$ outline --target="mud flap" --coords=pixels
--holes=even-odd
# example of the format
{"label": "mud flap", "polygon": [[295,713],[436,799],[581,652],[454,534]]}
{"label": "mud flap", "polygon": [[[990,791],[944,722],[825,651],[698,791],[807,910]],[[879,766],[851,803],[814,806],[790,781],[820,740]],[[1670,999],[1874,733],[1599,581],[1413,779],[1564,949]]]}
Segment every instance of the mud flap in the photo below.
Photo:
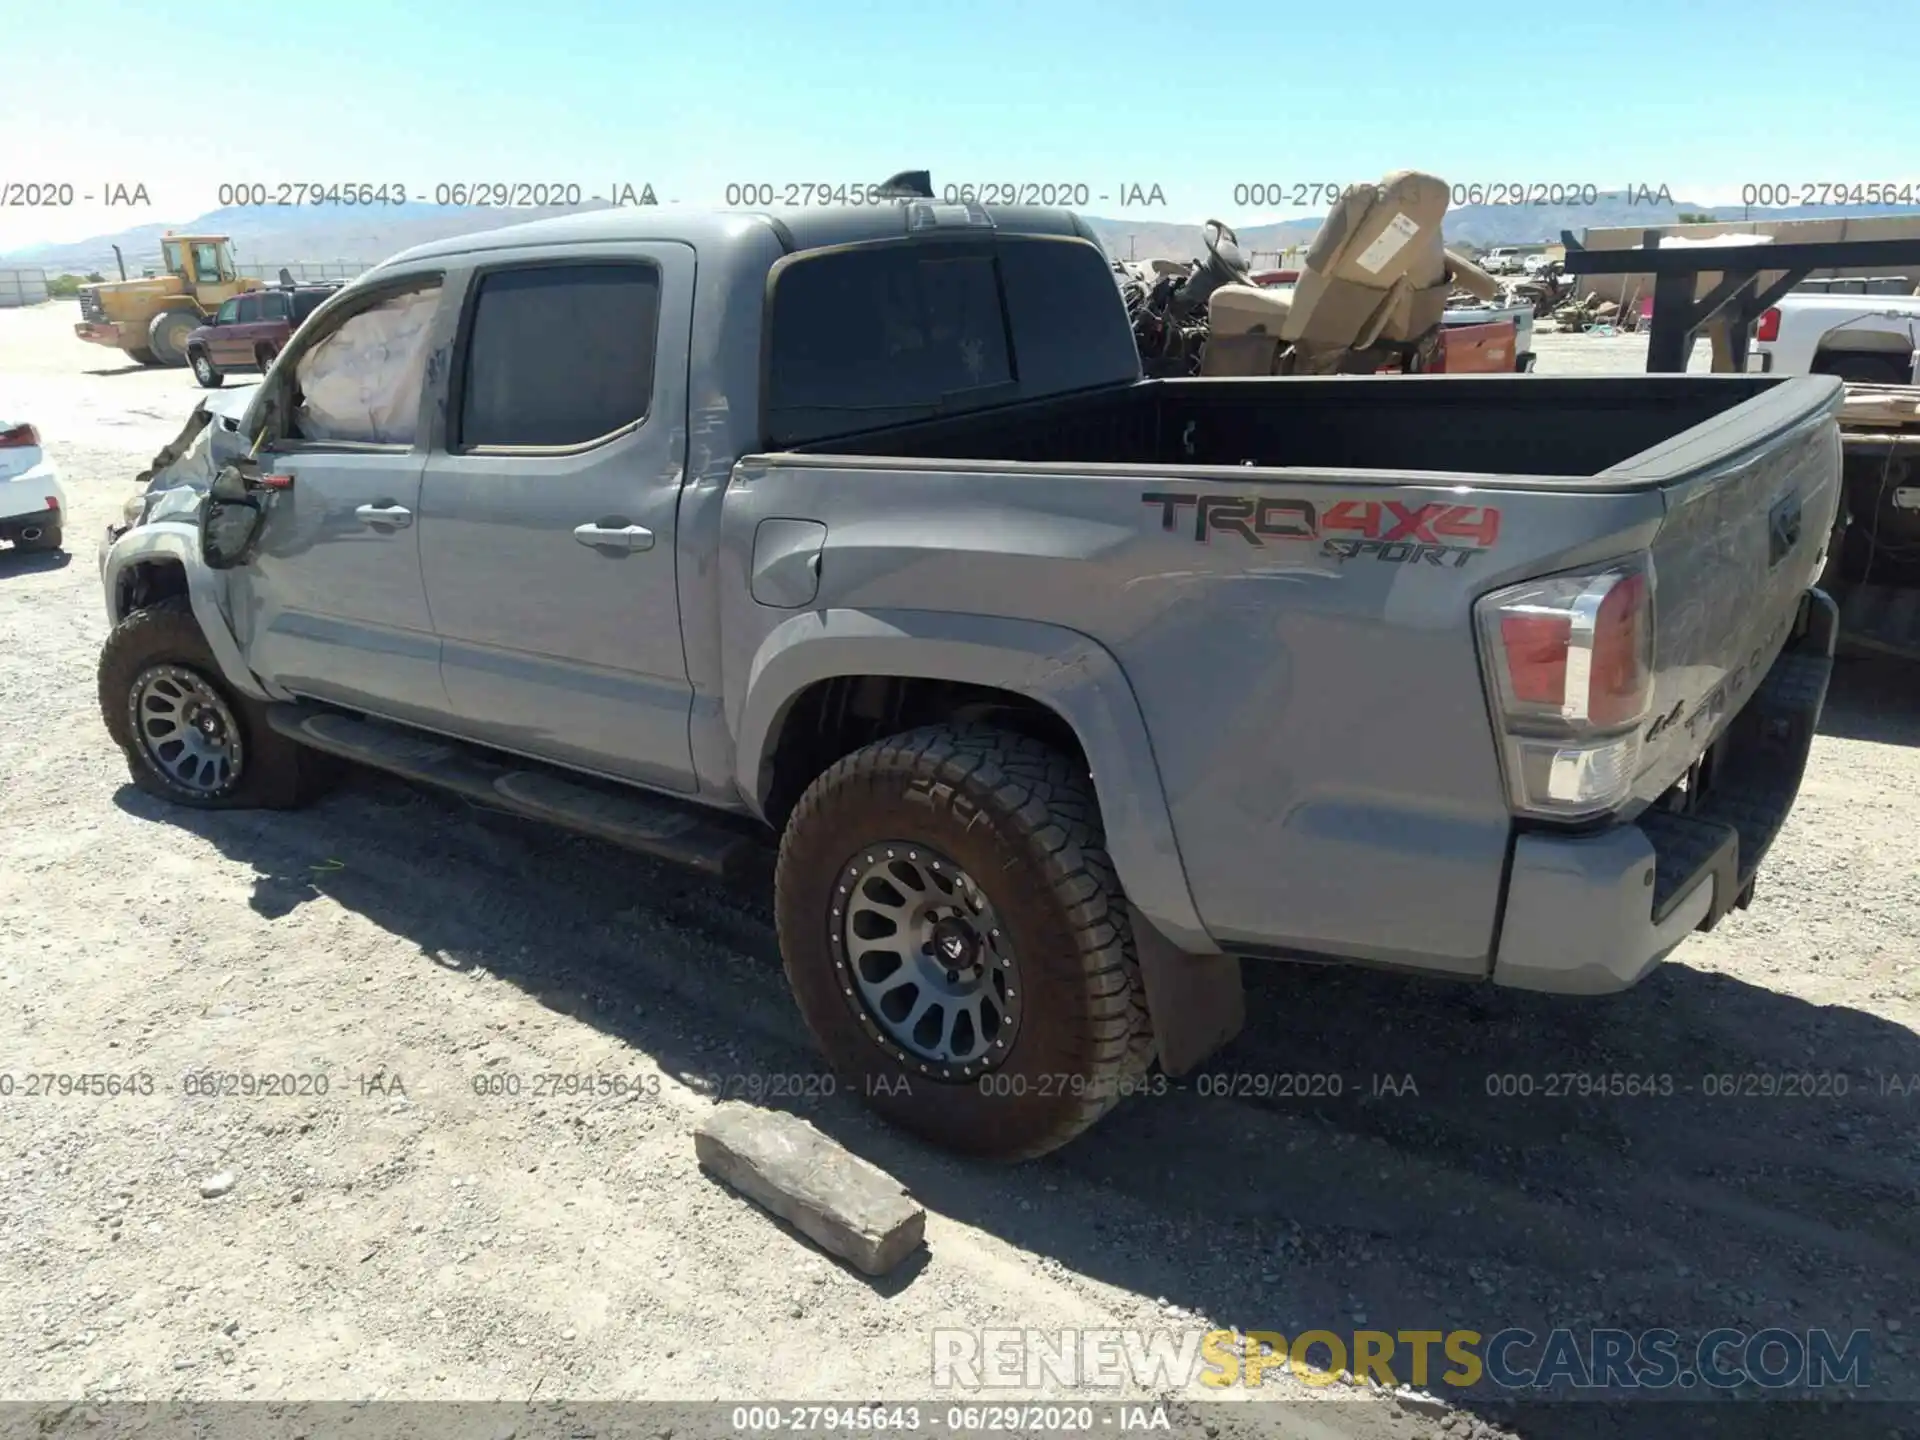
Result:
{"label": "mud flap", "polygon": [[1235,1038],[1244,1027],[1246,1011],[1239,957],[1228,955],[1194,955],[1177,950],[1136,908],[1131,908],[1135,945],[1162,1070],[1173,1077],[1189,1072]]}

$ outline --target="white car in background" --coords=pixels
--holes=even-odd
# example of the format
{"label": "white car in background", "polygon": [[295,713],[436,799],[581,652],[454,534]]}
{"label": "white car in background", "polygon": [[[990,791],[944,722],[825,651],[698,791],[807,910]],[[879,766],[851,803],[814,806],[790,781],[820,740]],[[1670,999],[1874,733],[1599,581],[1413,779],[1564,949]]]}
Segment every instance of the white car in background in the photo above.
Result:
{"label": "white car in background", "polygon": [[52,462],[43,455],[37,430],[30,423],[0,418],[0,539],[28,552],[60,550],[67,499]]}
{"label": "white car in background", "polygon": [[1916,383],[1916,362],[1920,360],[1920,296],[1789,292],[1759,317],[1747,362],[1748,371],[1787,375],[1829,373],[1854,382]]}

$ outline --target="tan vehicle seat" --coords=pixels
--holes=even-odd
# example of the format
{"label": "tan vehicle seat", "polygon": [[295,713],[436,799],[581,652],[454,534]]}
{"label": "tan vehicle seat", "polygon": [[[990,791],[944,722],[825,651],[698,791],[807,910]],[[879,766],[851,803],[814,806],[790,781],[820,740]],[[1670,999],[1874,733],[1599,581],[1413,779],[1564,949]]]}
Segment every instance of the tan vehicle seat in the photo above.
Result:
{"label": "tan vehicle seat", "polygon": [[1450,289],[1441,223],[1450,199],[1446,181],[1419,171],[1391,173],[1380,185],[1356,187],[1335,205],[1308,250],[1280,337],[1304,350],[1363,349],[1378,342],[1406,343],[1440,323]]}
{"label": "tan vehicle seat", "polygon": [[1275,373],[1275,363],[1285,342],[1280,336],[1291,308],[1290,292],[1247,285],[1224,285],[1209,297],[1209,336],[1202,355],[1202,376],[1265,376]]}

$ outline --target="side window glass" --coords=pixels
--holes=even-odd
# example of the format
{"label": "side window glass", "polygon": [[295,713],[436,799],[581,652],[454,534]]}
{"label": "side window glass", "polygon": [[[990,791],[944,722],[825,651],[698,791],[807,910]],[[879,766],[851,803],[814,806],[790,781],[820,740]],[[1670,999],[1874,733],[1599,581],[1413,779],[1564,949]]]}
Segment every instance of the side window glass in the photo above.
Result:
{"label": "side window glass", "polygon": [[772,304],[768,409],[773,442],[791,444],[927,416],[968,393],[1004,385],[1014,379],[995,263],[991,255],[912,245],[856,249],[803,258],[786,269],[776,282]]}
{"label": "side window glass", "polygon": [[237,322],[239,301],[235,299],[229,299],[221,304],[216,314],[216,324],[232,324]]}
{"label": "side window glass", "polygon": [[482,277],[474,304],[461,387],[457,448],[569,446],[593,441],[646,418],[653,388],[660,289],[660,273],[653,265],[611,263],[554,266],[494,272]]}
{"label": "side window glass", "polygon": [[272,320],[285,319],[289,317],[288,297],[283,293],[275,292],[263,298],[263,318]]}
{"label": "side window glass", "polygon": [[198,278],[202,281],[211,281],[221,277],[220,253],[219,246],[214,244],[197,244],[194,248],[195,266]]}
{"label": "side window glass", "polygon": [[239,297],[237,314],[239,323],[248,323],[257,322],[261,317],[261,303],[258,297],[253,296]]}
{"label": "side window glass", "polygon": [[295,367],[295,431],[298,439],[408,445],[414,440],[432,323],[440,295],[438,280],[426,286],[394,295],[348,317],[300,355]]}

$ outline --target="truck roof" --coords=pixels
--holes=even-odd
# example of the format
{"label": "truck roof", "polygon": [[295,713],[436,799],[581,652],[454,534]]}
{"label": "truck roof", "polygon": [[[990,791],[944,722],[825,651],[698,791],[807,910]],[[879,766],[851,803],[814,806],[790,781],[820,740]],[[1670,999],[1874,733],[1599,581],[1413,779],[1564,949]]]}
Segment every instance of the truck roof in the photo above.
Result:
{"label": "truck roof", "polygon": [[[904,236],[908,233],[909,206],[933,206],[937,212],[956,212],[962,207],[930,201],[895,200],[872,205],[721,210],[673,206],[623,206],[559,216],[426,242],[393,256],[381,266],[493,249],[605,241],[677,241],[705,250],[731,247],[752,231],[773,229],[789,252]],[[1087,240],[1104,251],[1091,227],[1072,211],[1034,206],[985,207],[975,204],[969,208],[1002,234],[1071,236]]]}

